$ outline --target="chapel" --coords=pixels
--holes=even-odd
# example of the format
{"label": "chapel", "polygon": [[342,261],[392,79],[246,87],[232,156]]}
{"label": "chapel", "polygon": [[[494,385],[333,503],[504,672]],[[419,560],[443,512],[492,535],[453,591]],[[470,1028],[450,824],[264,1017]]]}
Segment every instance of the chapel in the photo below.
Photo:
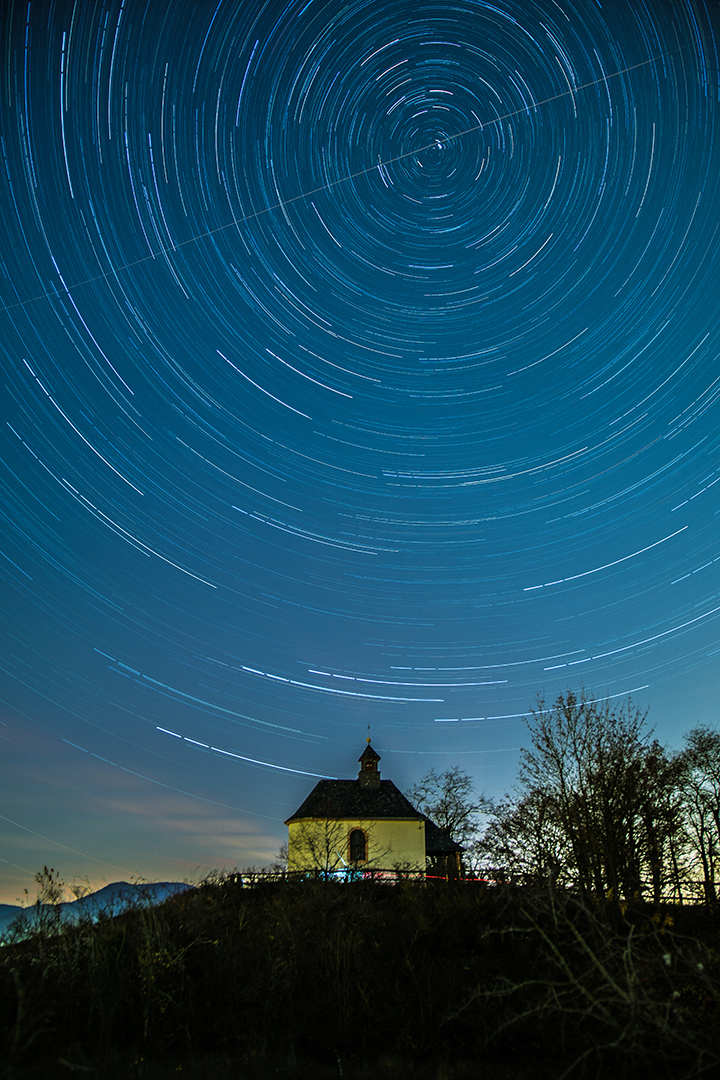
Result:
{"label": "chapel", "polygon": [[285,823],[288,828],[288,870],[293,871],[314,871],[328,874],[369,871],[380,872],[414,871],[430,876],[455,877],[460,876],[462,848],[448,834],[413,806],[392,781],[381,779],[378,765],[380,758],[369,739],[359,759],[360,768],[356,779],[325,779],[318,782],[297,810]]}

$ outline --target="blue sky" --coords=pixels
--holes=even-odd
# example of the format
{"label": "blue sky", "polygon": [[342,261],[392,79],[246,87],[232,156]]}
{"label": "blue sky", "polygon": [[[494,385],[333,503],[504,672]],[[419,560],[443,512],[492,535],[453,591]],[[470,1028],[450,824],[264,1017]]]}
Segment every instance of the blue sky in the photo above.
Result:
{"label": "blue sky", "polygon": [[170,3],[63,1],[3,8],[0,204],[6,241],[0,254],[0,352],[4,386],[3,461],[0,899],[12,903],[44,863],[97,884],[134,876],[173,881],[207,869],[270,863],[284,836],[283,824],[318,776],[353,776],[369,725],[384,776],[407,788],[430,767],[462,766],[491,797],[511,790],[529,707],[570,687],[637,703],[671,749],[693,725],[718,723],[720,437],[718,47],[717,7],[689,0],[632,4],[367,2]]}

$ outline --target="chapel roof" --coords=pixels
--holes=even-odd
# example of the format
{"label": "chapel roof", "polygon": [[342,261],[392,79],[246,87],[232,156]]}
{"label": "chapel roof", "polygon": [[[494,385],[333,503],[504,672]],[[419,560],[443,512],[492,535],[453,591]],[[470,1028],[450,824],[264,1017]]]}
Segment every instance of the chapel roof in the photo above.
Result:
{"label": "chapel roof", "polygon": [[298,809],[286,822],[310,818],[347,819],[378,819],[387,818],[398,819],[423,820],[424,815],[414,808],[391,780],[380,780],[376,787],[364,787],[355,780],[328,779],[319,781]]}

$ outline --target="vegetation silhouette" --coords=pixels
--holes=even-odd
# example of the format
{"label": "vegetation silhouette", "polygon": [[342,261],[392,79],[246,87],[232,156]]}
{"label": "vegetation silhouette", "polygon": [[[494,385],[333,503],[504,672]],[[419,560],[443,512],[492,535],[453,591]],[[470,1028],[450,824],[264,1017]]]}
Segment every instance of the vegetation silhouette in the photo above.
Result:
{"label": "vegetation silhouette", "polygon": [[5,1080],[61,1075],[69,1068],[105,1077],[168,1077],[181,1064],[183,1076],[324,1076],[467,1077],[476,1075],[479,1061],[502,1077],[596,1076],[689,1078],[715,1074],[720,1066],[720,944],[715,905],[663,906],[607,900],[593,903],[551,887],[492,886],[475,881],[336,882],[257,874],[217,876],[163,903],[61,929],[40,927],[32,938],[0,949],[0,1013],[5,1042],[0,1051]]}
{"label": "vegetation silhouette", "polygon": [[493,807],[485,833],[475,841],[476,858],[485,876],[493,880],[530,885],[548,881],[589,899],[651,900],[656,903],[717,899],[716,876],[720,854],[720,734],[702,726],[686,734],[686,748],[672,755],[654,739],[645,714],[631,702],[616,704],[594,698],[582,687],[578,695],[570,689],[549,707],[540,696],[526,721],[531,743],[521,752],[517,791]]}

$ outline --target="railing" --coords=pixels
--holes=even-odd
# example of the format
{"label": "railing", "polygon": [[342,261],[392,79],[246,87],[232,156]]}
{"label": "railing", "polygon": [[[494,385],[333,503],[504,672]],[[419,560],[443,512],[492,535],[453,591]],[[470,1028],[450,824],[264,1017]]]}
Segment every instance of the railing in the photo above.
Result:
{"label": "railing", "polygon": [[341,883],[356,882],[375,882],[385,884],[395,884],[407,882],[443,882],[454,881],[468,883],[494,884],[476,877],[452,876],[431,871],[397,868],[370,868],[364,869],[348,866],[334,868],[311,868],[299,870],[258,870],[240,871],[229,874],[225,879],[243,887],[249,887],[266,882],[332,881]]}

